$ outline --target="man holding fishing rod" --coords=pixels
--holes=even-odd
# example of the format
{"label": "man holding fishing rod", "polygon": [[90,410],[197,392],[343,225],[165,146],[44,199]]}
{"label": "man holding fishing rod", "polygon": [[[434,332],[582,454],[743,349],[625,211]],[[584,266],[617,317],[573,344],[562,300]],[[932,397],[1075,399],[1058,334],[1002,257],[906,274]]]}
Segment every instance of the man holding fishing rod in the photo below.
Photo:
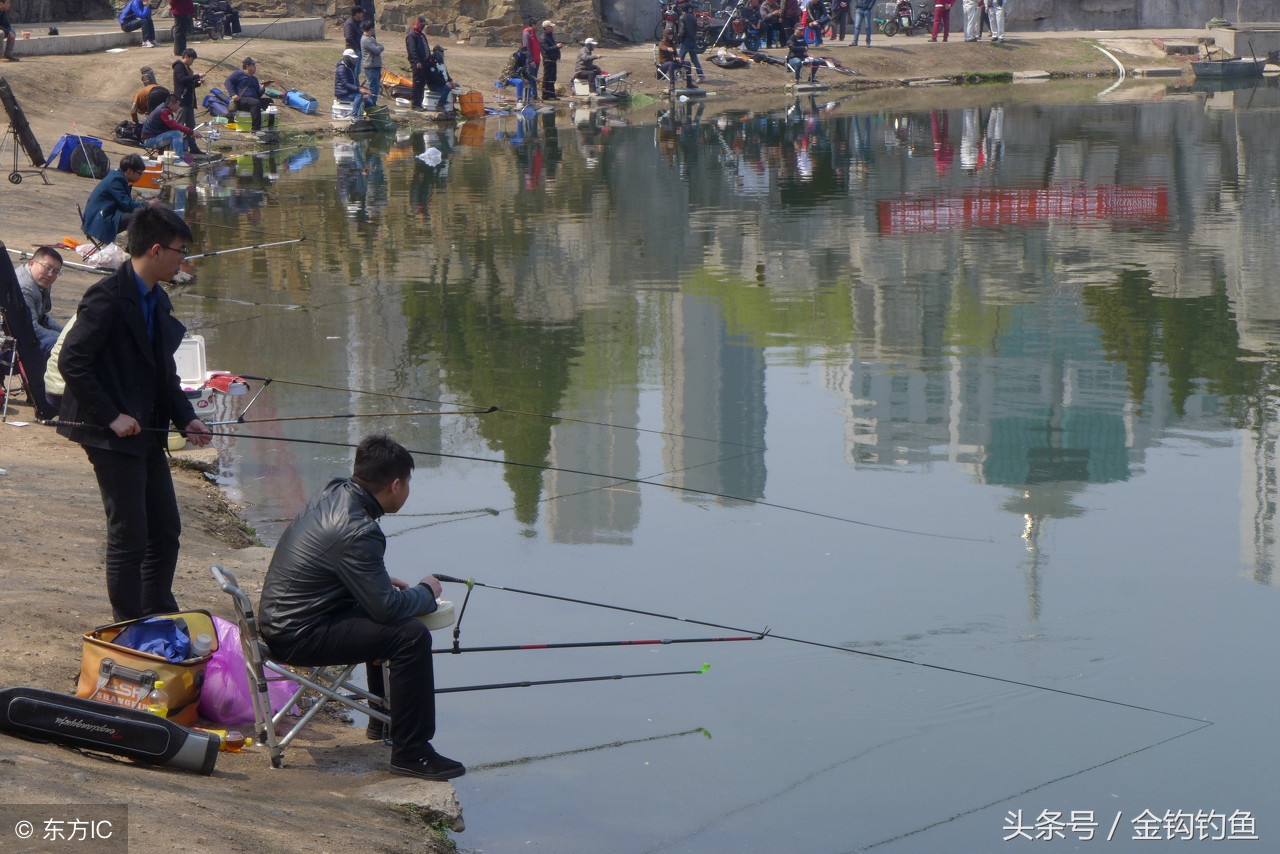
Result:
{"label": "man holding fishing rod", "polygon": [[145,205],[134,212],[127,230],[128,261],[87,290],[61,344],[57,366],[65,384],[57,432],[83,446],[97,479],[107,519],[106,568],[108,594],[116,621],[180,610],[171,590],[178,555],[181,521],[165,449],[169,424],[176,426],[198,447],[209,443],[211,436],[181,387],[174,357],[185,332],[159,282],[171,280],[185,260],[192,235],[186,223],[172,209]]}
{"label": "man holding fishing rod", "polygon": [[[403,446],[384,435],[371,435],[357,446],[352,477],[333,479],[313,497],[283,533],[266,574],[260,604],[261,633],[278,662],[302,666],[366,663],[368,691],[385,698],[380,660],[390,663],[391,773],[439,782],[464,775],[465,766],[436,752],[430,743],[435,733],[435,693],[430,633],[419,617],[436,611],[441,582],[429,573],[413,586],[389,575],[384,562],[386,540],[377,520],[385,513],[397,513],[408,500],[414,459]],[[381,732],[371,720],[370,736],[380,738]]]}

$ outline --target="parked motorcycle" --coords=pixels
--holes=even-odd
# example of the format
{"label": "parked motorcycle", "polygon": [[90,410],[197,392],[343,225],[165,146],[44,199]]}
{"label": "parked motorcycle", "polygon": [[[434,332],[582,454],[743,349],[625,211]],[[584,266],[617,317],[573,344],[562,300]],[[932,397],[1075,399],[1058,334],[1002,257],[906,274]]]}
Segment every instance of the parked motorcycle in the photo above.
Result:
{"label": "parked motorcycle", "polygon": [[913,7],[910,0],[898,0],[893,13],[885,22],[882,27],[883,34],[892,37],[900,32],[910,36],[917,30],[931,31],[934,19],[933,6],[931,0],[926,0],[918,9]]}

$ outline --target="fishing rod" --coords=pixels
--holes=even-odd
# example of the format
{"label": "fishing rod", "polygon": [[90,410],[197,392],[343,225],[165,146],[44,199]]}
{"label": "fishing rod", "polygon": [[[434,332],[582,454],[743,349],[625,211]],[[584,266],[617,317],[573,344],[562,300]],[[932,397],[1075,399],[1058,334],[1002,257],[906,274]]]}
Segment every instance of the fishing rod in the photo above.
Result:
{"label": "fishing rod", "polygon": [[204,74],[208,74],[223,64],[229,59],[257,38],[261,36],[282,19],[287,16],[288,12],[287,10],[265,26],[260,29],[252,36],[242,42],[237,48],[210,67]]}
{"label": "fishing rod", "polygon": [[[698,495],[805,515],[891,533],[899,533],[952,541],[979,543],[991,542],[991,538],[984,538],[938,533],[880,524],[779,503],[675,484],[659,483],[645,479],[542,464],[418,449],[405,448],[411,455],[474,462],[492,463],[509,467],[609,479],[619,484],[649,485],[687,494]],[[213,438],[220,437],[289,442],[299,444],[356,449],[357,444],[329,440],[296,438],[244,433],[210,431]],[[81,422],[65,422],[53,420],[36,421],[39,425],[106,430],[106,426]],[[170,433],[169,428],[141,427],[142,431]],[[247,375],[239,375],[245,379],[264,379]],[[748,631],[741,629],[731,629],[735,631]]]}
{"label": "fishing rod", "polygon": [[[1005,684],[1048,692],[1172,717],[1209,725],[1212,721],[1181,714],[1012,679],[894,656],[770,632],[766,629],[760,635],[780,640],[869,657],[901,664],[983,679]],[[465,584],[469,589],[474,586],[611,610],[738,632],[750,632],[751,630],[706,621],[563,596],[497,585],[486,584],[470,579],[466,580],[434,573],[435,578],[442,582]]]}
{"label": "fishing rod", "polygon": [[476,652],[511,651],[623,646],[727,642],[762,640],[768,633],[768,628],[763,632],[755,635],[701,638],[650,639],[585,642],[543,643],[461,648],[441,648],[432,650],[433,654],[454,654]]}
{"label": "fishing rod", "polygon": [[340,413],[253,419],[244,419],[243,414],[235,419],[205,423],[208,427],[242,424],[272,423],[315,420],[344,419],[372,417],[446,416],[451,415],[474,415],[487,414],[495,409],[486,409],[443,411],[419,411],[356,413]]}
{"label": "fishing rod", "polygon": [[521,757],[514,759],[481,764],[472,766],[474,770],[485,770],[529,764],[534,762],[560,758],[627,746],[699,734],[709,739],[713,736],[706,728],[698,727],[689,730],[615,741],[545,754]]}
{"label": "fishing rod", "polygon": [[704,663],[700,668],[693,670],[628,674],[543,680],[498,683],[435,689],[436,694],[537,686],[604,681],[612,681],[625,679],[683,675],[701,675],[710,669],[710,663]]}
{"label": "fishing rod", "polygon": [[244,251],[267,248],[284,245],[299,243],[305,240],[305,236],[297,238],[272,242],[255,244],[239,247],[202,253],[187,256],[186,260],[190,261],[210,257]]}

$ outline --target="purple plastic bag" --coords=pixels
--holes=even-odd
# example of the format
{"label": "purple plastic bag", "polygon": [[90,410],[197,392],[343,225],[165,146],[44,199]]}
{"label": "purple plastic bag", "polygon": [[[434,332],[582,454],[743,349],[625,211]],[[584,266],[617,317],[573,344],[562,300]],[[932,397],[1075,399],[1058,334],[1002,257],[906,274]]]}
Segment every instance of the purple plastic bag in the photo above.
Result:
{"label": "purple plastic bag", "polygon": [[[218,634],[218,647],[211,657],[205,671],[205,679],[199,709],[202,718],[225,725],[253,724],[254,718],[252,698],[238,625],[214,616],[213,620]],[[288,701],[296,685],[283,681],[270,681],[268,691],[273,713],[278,712]]]}

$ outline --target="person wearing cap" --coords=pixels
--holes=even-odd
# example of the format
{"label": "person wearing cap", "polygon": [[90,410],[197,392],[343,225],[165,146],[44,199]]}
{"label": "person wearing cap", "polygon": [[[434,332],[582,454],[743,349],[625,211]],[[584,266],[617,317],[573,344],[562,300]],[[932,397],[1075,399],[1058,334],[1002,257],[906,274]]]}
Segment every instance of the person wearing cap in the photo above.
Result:
{"label": "person wearing cap", "polygon": [[461,87],[452,79],[447,70],[444,54],[446,49],[441,45],[437,44],[433,48],[427,71],[427,83],[429,90],[437,99],[436,108],[439,112],[447,114],[451,113],[450,97],[453,91]]}
{"label": "person wearing cap", "polygon": [[263,108],[272,104],[272,99],[266,96],[256,76],[257,62],[251,57],[246,57],[242,62],[242,68],[229,75],[224,82],[229,98],[229,111],[233,113],[238,110],[249,110],[251,117],[251,130],[256,133],[261,130],[261,117]]}
{"label": "person wearing cap", "polygon": [[360,41],[360,65],[364,71],[366,82],[366,86],[370,94],[368,101],[370,105],[375,105],[380,89],[382,70],[382,54],[385,48],[374,36],[375,26],[373,20],[366,20],[362,26],[362,37]]}
{"label": "person wearing cap", "polygon": [[412,85],[411,108],[416,111],[424,111],[423,99],[427,80],[427,66],[431,58],[431,50],[424,31],[426,20],[424,16],[418,15],[416,21],[406,35],[406,48],[408,60],[412,73]]}
{"label": "person wearing cap", "polygon": [[360,118],[363,114],[363,109],[366,98],[372,94],[368,88],[359,85],[356,75],[356,64],[358,60],[358,56],[354,50],[349,48],[344,50],[341,58],[335,69],[334,98],[339,102],[352,104],[352,120]]}
{"label": "person wearing cap", "polygon": [[542,99],[547,100],[554,100],[558,98],[556,91],[556,85],[558,73],[558,62],[561,58],[563,45],[556,41],[553,22],[545,19],[542,23],[542,33],[540,37],[543,69],[542,86]]}
{"label": "person wearing cap", "polygon": [[587,37],[583,43],[583,48],[578,52],[575,68],[575,78],[589,82],[593,91],[599,91],[596,82],[604,73],[597,63],[594,52],[597,42],[594,38]]}
{"label": "person wearing cap", "polygon": [[697,74],[698,83],[706,79],[698,57],[700,50],[697,44],[697,19],[690,6],[687,2],[680,5],[681,12],[679,19],[679,58],[681,62],[689,61]]}

